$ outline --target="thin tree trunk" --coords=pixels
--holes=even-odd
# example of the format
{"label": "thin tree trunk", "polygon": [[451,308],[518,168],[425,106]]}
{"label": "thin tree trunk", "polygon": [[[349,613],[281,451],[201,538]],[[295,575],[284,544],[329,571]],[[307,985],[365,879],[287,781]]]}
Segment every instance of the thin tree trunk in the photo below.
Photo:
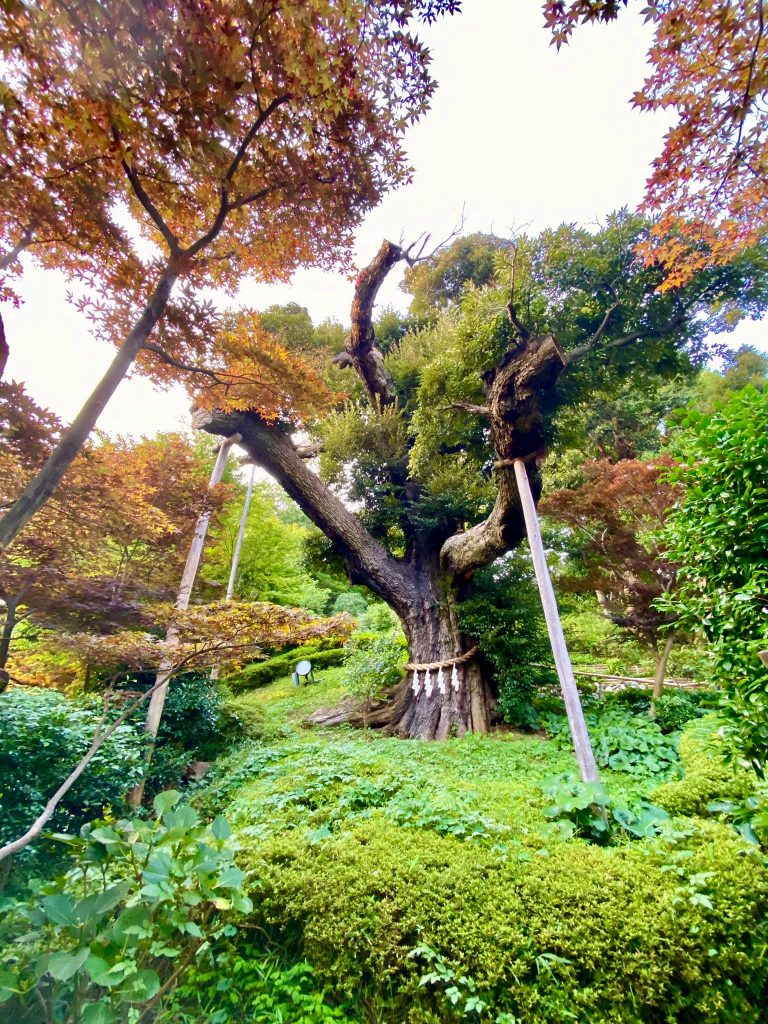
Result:
{"label": "thin tree trunk", "polygon": [[[210,518],[210,511],[206,511],[199,516],[184,568],[175,604],[176,609],[184,610],[188,607],[191,594],[203,549]],[[169,682],[175,663],[169,659],[165,659],[159,666],[147,712],[145,730],[150,738],[150,744],[147,755],[147,765],[151,760],[154,742],[158,732],[167,695]],[[221,481],[230,449],[239,439],[239,435],[234,435],[221,443],[209,483],[210,490]],[[137,807],[143,799],[144,779],[128,795],[128,803]],[[170,625],[166,633],[166,642],[170,645],[175,644],[180,636],[176,625]]]}
{"label": "thin tree trunk", "polygon": [[598,772],[561,624],[555,596],[548,569],[533,497],[525,464],[519,459],[514,461],[514,470],[519,490],[534,567],[549,635],[581,776],[584,782],[598,782]]}
{"label": "thin tree trunk", "polygon": [[17,606],[15,602],[6,602],[6,613],[2,633],[0,637],[0,692],[2,692],[7,688],[9,681],[9,675],[6,668],[13,633],[17,623],[16,612]]}
{"label": "thin tree trunk", "polygon": [[4,323],[1,315],[0,317],[0,380],[3,377],[9,356],[9,346],[6,337]]}
{"label": "thin tree trunk", "polygon": [[6,602],[6,613],[2,633],[0,636],[0,669],[5,669],[9,654],[11,641],[13,633],[18,621],[16,615],[17,606],[15,602]]}
{"label": "thin tree trunk", "polygon": [[104,408],[133,363],[140,349],[165,311],[177,274],[167,270],[156,286],[138,321],[116,354],[111,364],[71,425],[64,433],[43,467],[0,521],[0,551],[5,549],[29,520],[47,501],[76,457],[82,449]]}
{"label": "thin tree trunk", "polygon": [[656,701],[663,695],[667,666],[670,654],[674,641],[674,635],[670,632],[667,636],[665,644],[660,655],[657,649],[654,653],[655,669],[652,700]]}

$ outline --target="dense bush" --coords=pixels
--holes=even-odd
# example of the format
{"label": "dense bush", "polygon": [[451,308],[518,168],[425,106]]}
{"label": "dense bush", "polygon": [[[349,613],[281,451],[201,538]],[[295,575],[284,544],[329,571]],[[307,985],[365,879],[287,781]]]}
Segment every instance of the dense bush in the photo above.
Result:
{"label": "dense bush", "polygon": [[400,681],[407,658],[407,646],[404,636],[399,631],[392,630],[382,633],[372,633],[360,632],[353,634],[348,646],[343,676],[344,685],[350,693],[364,702],[364,717],[371,701],[381,697],[386,690]]}
{"label": "dense bush", "polygon": [[395,612],[382,602],[377,602],[370,605],[367,611],[359,620],[359,629],[364,632],[387,632],[401,627]]}
{"label": "dense bush", "polygon": [[668,690],[654,704],[654,719],[664,733],[669,733],[681,729],[689,722],[701,717],[707,711],[701,704],[707,699],[712,699],[712,694],[696,691]]}
{"label": "dense bush", "polygon": [[719,724],[716,718],[708,717],[689,727],[682,735],[679,746],[683,775],[682,779],[666,783],[656,788],[653,793],[653,801],[671,814],[681,816],[694,816],[706,814],[708,805],[715,801],[744,799],[750,792],[757,781],[752,773],[726,762],[725,757],[726,748],[724,740],[719,734]]}
{"label": "dense bush", "polygon": [[502,563],[475,573],[470,593],[457,609],[461,626],[478,645],[482,658],[498,692],[498,706],[506,722],[522,728],[537,728],[540,722],[532,702],[539,686],[557,681],[553,669],[539,667],[551,663],[551,651],[532,570],[519,552],[507,556]]}
{"label": "dense bush", "polygon": [[335,645],[339,642],[335,640],[304,645],[259,662],[248,664],[238,671],[227,676],[223,682],[235,693],[264,686],[283,676],[293,672],[297,663],[302,660],[310,660],[315,668],[325,668],[337,666],[343,663],[346,654],[345,649]]}
{"label": "dense bush", "polygon": [[[11,691],[0,697],[0,841],[5,842],[16,838],[30,826],[57,788],[87,750],[102,712],[102,702],[95,698],[70,699],[54,691],[36,689]],[[100,814],[105,805],[120,805],[124,794],[140,779],[144,747],[143,740],[131,725],[121,725],[95,756],[84,773],[63,799],[51,823],[52,830],[75,832],[86,820]]]}
{"label": "dense bush", "polygon": [[747,759],[761,778],[768,772],[768,692],[766,688],[766,671],[757,654],[768,645],[768,616],[766,612],[768,569],[765,554],[768,543],[768,490],[765,486],[767,465],[765,440],[768,429],[768,392],[749,387],[734,394],[709,416],[691,410],[675,443],[674,453],[680,462],[671,477],[685,486],[685,496],[668,517],[662,538],[672,557],[679,563],[677,586],[667,600],[669,610],[681,616],[682,622],[703,630],[714,652],[714,679],[724,687],[721,712],[734,756]]}
{"label": "dense bush", "polygon": [[222,919],[222,910],[251,911],[252,903],[242,892],[243,873],[233,863],[234,852],[229,826],[223,818],[216,818],[209,827],[201,823],[192,808],[179,803],[179,794],[168,790],[155,798],[153,819],[97,821],[82,828],[82,838],[67,840],[73,863],[65,875],[50,882],[33,884],[28,894],[5,902],[2,929],[4,959],[0,977],[0,1005],[17,1020],[49,1024],[132,1024],[159,1010],[161,998],[174,987],[184,967],[215,938],[236,932],[231,923]]}
{"label": "dense bush", "polygon": [[[664,774],[678,762],[678,755],[674,737],[665,736],[658,725],[645,716],[632,714],[615,705],[597,706],[586,712],[585,719],[598,766],[639,776]],[[549,715],[547,719],[547,728],[550,733],[565,742],[571,743],[567,720],[563,715]]]}
{"label": "dense bush", "polygon": [[[507,853],[422,830],[404,831],[375,816],[336,837],[315,843],[294,830],[249,848],[244,859],[258,893],[255,923],[312,964],[318,981],[332,987],[340,999],[357,997],[372,1009],[373,1019],[428,1024],[465,1020],[558,1022],[576,1020],[599,1024],[634,1024],[667,1021],[715,1024],[757,1024],[764,1019],[768,964],[763,957],[768,876],[757,858],[746,855],[744,841],[724,827],[713,825],[685,838],[684,850],[669,839],[610,849],[571,842],[550,846],[550,857],[535,856],[524,849]],[[424,945],[438,956],[446,971],[424,962]],[[447,989],[458,988],[455,1006]]]}
{"label": "dense bush", "polygon": [[354,591],[339,594],[335,599],[331,607],[330,614],[334,615],[346,613],[358,618],[365,614],[368,608],[368,604],[361,594]]}

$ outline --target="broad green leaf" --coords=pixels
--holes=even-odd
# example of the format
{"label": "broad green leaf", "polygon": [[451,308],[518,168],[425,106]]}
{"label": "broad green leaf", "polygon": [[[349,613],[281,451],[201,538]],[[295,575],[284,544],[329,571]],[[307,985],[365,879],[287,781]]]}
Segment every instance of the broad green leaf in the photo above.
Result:
{"label": "broad green leaf", "polygon": [[66,981],[73,977],[83,966],[90,955],[89,947],[82,947],[73,953],[59,952],[51,954],[48,961],[48,973],[58,980]]}

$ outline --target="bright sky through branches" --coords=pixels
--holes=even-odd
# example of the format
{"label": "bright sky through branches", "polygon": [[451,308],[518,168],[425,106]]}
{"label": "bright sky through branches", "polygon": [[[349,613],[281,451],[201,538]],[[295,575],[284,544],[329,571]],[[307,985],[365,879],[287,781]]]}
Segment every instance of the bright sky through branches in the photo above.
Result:
{"label": "bright sky through branches", "polygon": [[[391,195],[366,221],[358,234],[357,251],[361,265],[368,262],[383,238],[411,240],[426,229],[437,239],[449,233],[465,207],[465,231],[492,231],[502,235],[519,228],[541,229],[567,220],[590,224],[623,204],[636,205],[641,199],[651,159],[660,151],[664,119],[631,109],[629,99],[645,78],[644,58],[650,35],[639,18],[626,17],[611,25],[583,27],[559,54],[551,47],[538,4],[508,0],[466,0],[464,13],[423,32],[434,52],[434,73],[440,85],[431,110],[406,140],[416,174],[413,185]],[[26,382],[32,396],[67,420],[73,417],[114,353],[90,337],[87,323],[66,301],[67,283],[53,272],[26,270],[21,288],[26,304],[4,313],[11,352],[7,375]],[[160,394],[144,379],[124,381],[100,420],[100,427],[112,433],[149,434],[186,425],[188,400],[181,388]],[[343,278],[313,271],[298,272],[291,285],[243,287],[241,300],[259,309],[275,302],[295,301],[307,307],[316,323],[328,317],[347,321],[353,285]],[[746,321],[728,338],[733,344],[749,343],[768,350],[768,325]],[[407,301],[394,274],[382,290],[381,302],[405,308]]]}

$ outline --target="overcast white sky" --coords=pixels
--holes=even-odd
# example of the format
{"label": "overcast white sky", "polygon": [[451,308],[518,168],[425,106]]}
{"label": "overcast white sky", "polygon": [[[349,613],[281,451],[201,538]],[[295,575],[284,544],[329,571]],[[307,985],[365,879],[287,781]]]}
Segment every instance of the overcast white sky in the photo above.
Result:
{"label": "overcast white sky", "polygon": [[[659,152],[665,124],[661,118],[631,109],[630,97],[643,81],[648,34],[639,17],[624,17],[617,24],[580,29],[571,45],[558,53],[550,47],[537,0],[465,0],[465,12],[424,32],[432,47],[439,89],[430,112],[408,135],[408,148],[415,171],[413,184],[388,197],[359,229],[356,254],[361,265],[369,261],[383,238],[411,240],[425,230],[438,239],[449,233],[465,207],[465,231],[507,232],[511,227],[539,229],[566,221],[590,224],[617,207],[639,203],[651,159]],[[66,301],[67,283],[58,275],[28,267],[22,284],[24,306],[4,313],[11,352],[7,376],[26,382],[31,395],[67,420],[73,418],[115,351],[91,338],[87,323]],[[98,424],[110,433],[148,434],[187,426],[189,401],[183,391],[159,392],[138,377],[123,382]],[[303,270],[286,286],[244,285],[240,299],[255,308],[293,300],[307,307],[316,323],[329,316],[347,322],[352,287],[344,277]],[[733,343],[752,343],[768,351],[768,324],[747,322],[731,336]],[[380,302],[405,308],[408,300],[393,275],[382,290]]]}

